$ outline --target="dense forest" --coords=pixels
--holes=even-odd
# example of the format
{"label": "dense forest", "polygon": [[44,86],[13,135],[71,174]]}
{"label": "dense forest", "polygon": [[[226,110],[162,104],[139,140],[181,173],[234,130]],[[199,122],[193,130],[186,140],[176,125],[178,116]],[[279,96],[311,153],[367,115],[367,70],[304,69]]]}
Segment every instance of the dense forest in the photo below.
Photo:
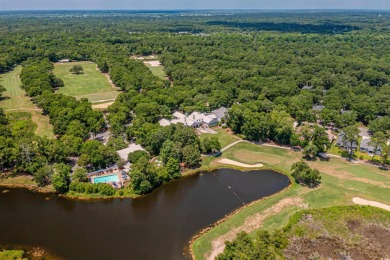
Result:
{"label": "dense forest", "polygon": [[[197,137],[193,129],[181,126],[160,127],[157,120],[177,110],[188,112],[199,111],[208,112],[221,106],[230,107],[227,125],[235,132],[250,140],[272,140],[278,143],[306,146],[315,144],[320,151],[328,144],[323,130],[316,128],[316,134],[302,143],[294,132],[293,122],[313,122],[334,123],[339,129],[360,123],[366,125],[375,133],[379,132],[388,137],[390,128],[390,55],[389,12],[379,16],[375,12],[325,13],[237,13],[230,15],[218,12],[202,16],[191,13],[111,13],[97,12],[86,15],[82,12],[30,13],[0,12],[0,74],[9,71],[20,64],[24,67],[21,74],[22,88],[50,119],[57,139],[51,140],[35,136],[31,131],[27,134],[0,110],[0,169],[11,169],[16,173],[28,173],[37,176],[44,175],[42,186],[60,171],[68,189],[70,169],[63,167],[71,158],[80,157],[80,166],[96,169],[120,162],[113,146],[105,146],[93,139],[95,135],[109,128],[114,138],[124,138],[141,144],[151,156],[161,156],[164,169],[156,169],[142,158],[138,161],[132,174],[132,189],[139,194],[147,192],[164,182],[179,176],[179,162],[194,167],[198,165],[201,152],[211,151]],[[93,110],[87,99],[79,100],[54,92],[65,84],[53,74],[53,63],[62,59],[96,62],[101,71],[109,73],[113,83],[123,91],[105,114]],[[147,67],[129,56],[157,54],[173,84],[153,75]],[[83,187],[73,184],[72,189],[86,191]],[[313,110],[315,106],[322,107],[321,111]]]}

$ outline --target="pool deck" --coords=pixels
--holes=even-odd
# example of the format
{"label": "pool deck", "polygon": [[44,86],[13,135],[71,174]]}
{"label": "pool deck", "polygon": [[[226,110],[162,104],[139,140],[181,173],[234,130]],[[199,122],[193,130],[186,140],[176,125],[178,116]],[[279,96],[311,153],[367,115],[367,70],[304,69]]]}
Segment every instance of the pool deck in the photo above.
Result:
{"label": "pool deck", "polygon": [[118,189],[123,187],[125,182],[128,181],[129,181],[129,175],[126,180],[122,177],[122,170],[116,169],[108,169],[108,170],[100,172],[90,176],[89,177],[91,183],[95,183],[94,180],[96,178],[113,175],[116,174],[118,177],[119,181],[115,187],[114,182],[110,182],[106,184],[109,184],[114,188]]}

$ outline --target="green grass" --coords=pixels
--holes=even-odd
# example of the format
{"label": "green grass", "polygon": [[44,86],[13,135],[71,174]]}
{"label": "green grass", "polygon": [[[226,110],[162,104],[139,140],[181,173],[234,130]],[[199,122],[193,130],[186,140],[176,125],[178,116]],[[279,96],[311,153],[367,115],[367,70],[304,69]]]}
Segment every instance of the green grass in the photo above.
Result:
{"label": "green grass", "polygon": [[[282,200],[287,199],[298,198],[302,200],[302,205],[290,205],[272,213],[272,214],[264,219],[261,228],[272,230],[287,224],[290,216],[302,209],[303,204],[310,209],[348,205],[352,205],[352,198],[357,196],[387,204],[389,203],[390,186],[386,187],[390,182],[390,172],[381,170],[375,167],[364,165],[350,163],[344,159],[335,158],[331,158],[330,162],[318,161],[308,162],[314,168],[319,169],[322,174],[322,182],[320,186],[314,189],[302,187],[294,183],[288,190],[260,201],[251,206],[244,209],[221,224],[212,229],[201,236],[194,242],[192,248],[195,255],[196,259],[203,259],[211,249],[211,242],[216,238],[235,228],[242,226],[247,217],[263,212]],[[222,158],[226,158],[238,161],[247,160],[249,154],[254,163],[262,162],[268,168],[274,169],[289,173],[291,165],[302,158],[302,153],[283,149],[271,147],[261,146],[249,143],[240,143],[225,151],[219,158],[215,158],[214,161],[206,160],[207,165],[213,165],[215,160]],[[246,152],[245,157],[241,158],[239,153]],[[375,185],[375,182],[381,182],[381,186]]]}
{"label": "green grass", "polygon": [[227,133],[225,129],[219,128],[213,128],[212,130],[216,131],[218,133],[216,134],[201,134],[200,138],[203,139],[207,137],[218,137],[222,148],[240,139],[231,134]]}
{"label": "green grass", "polygon": [[37,126],[35,133],[40,136],[45,136],[49,138],[55,138],[52,125],[49,122],[49,117],[42,115],[41,110],[37,108],[27,95],[25,91],[21,87],[21,81],[19,77],[22,67],[18,66],[13,70],[7,73],[0,75],[0,84],[4,86],[8,90],[3,93],[3,98],[0,102],[0,107],[4,109],[7,112],[28,112],[32,115],[32,119]]}
{"label": "green grass", "polygon": [[[69,63],[59,63],[55,64],[54,71],[55,75],[62,79],[65,84],[65,86],[57,90],[57,93],[61,93],[65,95],[73,96],[79,99],[86,97],[92,102],[100,100],[106,100],[115,99],[119,93],[118,89],[111,86],[107,78],[97,68],[97,64],[90,62],[73,62]],[[72,74],[69,70],[75,65],[80,65],[83,67],[84,73],[78,75]]]}
{"label": "green grass", "polygon": [[[166,80],[168,76],[165,71],[163,66],[151,66],[147,63],[142,63],[146,66],[147,66],[152,73],[154,75],[160,78],[161,79]],[[156,58],[151,59],[147,57],[145,57],[143,58],[147,61],[157,61]],[[142,59],[141,61],[143,61]]]}
{"label": "green grass", "polygon": [[166,79],[167,78],[167,74],[165,73],[164,68],[163,66],[154,67],[148,66],[148,67],[151,71],[153,74],[154,75],[162,79]]}

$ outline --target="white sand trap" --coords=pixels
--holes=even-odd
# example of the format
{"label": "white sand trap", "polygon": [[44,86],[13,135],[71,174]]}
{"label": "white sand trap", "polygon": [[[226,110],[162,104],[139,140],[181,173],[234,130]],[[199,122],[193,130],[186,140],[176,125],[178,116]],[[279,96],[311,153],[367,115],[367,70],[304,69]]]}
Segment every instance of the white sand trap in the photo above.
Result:
{"label": "white sand trap", "polygon": [[153,60],[155,61],[144,61],[144,64],[147,65],[151,66],[152,67],[157,67],[161,66],[161,63],[157,60]]}
{"label": "white sand trap", "polygon": [[367,205],[376,207],[384,209],[390,211],[390,206],[385,204],[379,203],[380,202],[366,200],[358,197],[354,197],[352,201],[356,204],[363,205]]}
{"label": "white sand trap", "polygon": [[256,168],[263,167],[263,164],[255,164],[251,165],[242,163],[228,159],[224,158],[225,159],[222,159],[218,162],[225,164],[233,165],[245,168]]}

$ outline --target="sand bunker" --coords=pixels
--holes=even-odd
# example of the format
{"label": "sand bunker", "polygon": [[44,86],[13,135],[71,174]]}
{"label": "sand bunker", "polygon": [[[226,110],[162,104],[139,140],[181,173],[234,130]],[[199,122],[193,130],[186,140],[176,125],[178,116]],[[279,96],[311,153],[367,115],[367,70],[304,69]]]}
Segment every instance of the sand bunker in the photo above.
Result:
{"label": "sand bunker", "polygon": [[157,67],[161,66],[161,63],[157,60],[153,60],[155,61],[144,61],[145,66],[146,65],[149,65],[151,67]]}
{"label": "sand bunker", "polygon": [[219,160],[219,164],[220,163],[226,164],[233,165],[245,168],[256,168],[263,167],[263,164],[259,164],[261,163],[251,165],[242,163],[228,159],[224,158],[224,159]]}
{"label": "sand bunker", "polygon": [[380,202],[366,200],[358,197],[354,197],[352,201],[356,204],[363,205],[367,205],[376,207],[381,208],[385,210],[386,210],[390,211],[390,206],[385,204],[379,203]]}

